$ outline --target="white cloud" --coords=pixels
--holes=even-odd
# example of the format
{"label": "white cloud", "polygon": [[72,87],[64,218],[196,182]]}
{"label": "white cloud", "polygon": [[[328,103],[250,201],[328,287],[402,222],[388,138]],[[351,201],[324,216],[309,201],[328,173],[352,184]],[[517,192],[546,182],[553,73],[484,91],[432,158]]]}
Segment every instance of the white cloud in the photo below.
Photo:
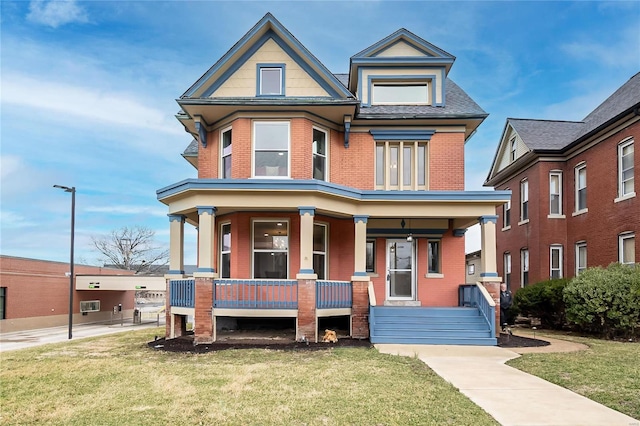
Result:
{"label": "white cloud", "polygon": [[32,78],[13,74],[3,75],[2,103],[5,103],[52,111],[63,117],[71,115],[97,122],[148,129],[158,132],[168,133],[176,135],[184,135],[182,129],[174,123],[174,118],[160,110],[149,107],[137,100],[130,94],[84,87]]}
{"label": "white cloud", "polygon": [[92,207],[88,207],[84,209],[86,212],[99,213],[103,213],[123,215],[144,214],[148,214],[154,216],[166,217],[167,213],[167,208],[159,207],[128,205],[108,205],[110,206],[100,207],[96,206]]}
{"label": "white cloud", "polygon": [[30,21],[56,28],[63,25],[76,22],[80,23],[84,23],[88,22],[88,17],[86,11],[73,0],[53,0],[49,1],[39,0],[32,0],[29,6],[29,12],[26,18]]}
{"label": "white cloud", "polygon": [[0,223],[2,223],[3,228],[13,228],[11,229],[20,228],[24,228],[36,226],[37,224],[20,214],[12,211],[0,210]]}
{"label": "white cloud", "polygon": [[635,71],[640,64],[640,51],[638,47],[639,38],[637,25],[631,28],[627,28],[610,36],[603,41],[599,32],[593,32],[589,34],[599,38],[595,40],[583,40],[562,44],[559,49],[571,57],[594,64],[604,65],[608,67],[623,69],[628,67]]}

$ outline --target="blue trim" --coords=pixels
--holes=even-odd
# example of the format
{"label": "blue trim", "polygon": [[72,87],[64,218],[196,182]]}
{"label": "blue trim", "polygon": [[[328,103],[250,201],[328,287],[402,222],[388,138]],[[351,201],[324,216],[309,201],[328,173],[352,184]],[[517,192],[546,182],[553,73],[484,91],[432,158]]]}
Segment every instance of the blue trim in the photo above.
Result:
{"label": "blue trim", "polygon": [[[342,90],[343,86],[332,74],[328,73],[324,76],[333,80],[339,85],[337,90],[326,81],[315,69],[311,67],[275,32],[270,28],[265,34],[255,41],[253,45],[222,73],[219,78],[206,88],[200,97],[203,98],[209,97],[237,71],[252,56],[271,38],[306,72],[326,91],[334,98],[353,97],[346,89]],[[189,90],[184,96],[189,96],[198,89],[211,76],[208,71],[206,79],[203,75],[204,80],[198,83],[198,87]],[[305,58],[317,63],[320,69],[327,69],[309,53]],[[307,51],[300,43],[285,35],[287,39],[306,53]],[[215,65],[214,68],[219,68],[230,59],[225,56],[224,61]],[[248,40],[245,40],[240,47],[244,46]]]}
{"label": "blue trim", "polygon": [[408,45],[412,47],[416,50],[429,57],[437,57],[437,56],[423,48],[423,46],[418,46],[401,37],[399,37],[393,42],[381,47],[381,48],[373,53],[367,57],[373,58],[378,57],[380,53],[381,53],[389,49],[398,44],[403,43]]}
{"label": "blue trim", "polygon": [[453,236],[456,237],[463,237],[467,231],[466,227],[465,229],[454,229],[453,232]]}
{"label": "blue trim", "polygon": [[207,148],[207,131],[205,127],[201,122],[197,121],[193,124],[195,124],[196,131],[198,132],[199,138],[203,148]]}
{"label": "blue trim", "polygon": [[[256,66],[256,97],[284,97],[286,89],[285,83],[286,84],[285,74],[286,64],[282,63],[275,63],[271,64],[267,63],[257,63]],[[262,94],[261,91],[261,70],[264,68],[276,68],[280,69],[281,73],[281,94]]]}
{"label": "blue trim", "polygon": [[175,221],[184,222],[184,221],[186,218],[186,216],[178,214],[168,214],[169,220],[171,222]]}
{"label": "blue trim", "polygon": [[366,224],[367,222],[368,224],[368,217],[370,216],[364,215],[353,215],[354,223],[362,222]]}
{"label": "blue trim", "polygon": [[454,59],[435,57],[408,57],[375,57],[353,58],[351,60],[351,65],[369,65],[373,66],[388,65],[398,69],[398,65],[407,64],[413,66],[419,65],[423,67],[428,65],[435,66],[449,65],[453,64]]}
{"label": "blue trim", "polygon": [[214,273],[216,272],[215,268],[204,268],[198,267],[197,270],[197,272],[210,272]]}
{"label": "blue trim", "polygon": [[443,236],[447,231],[447,229],[431,228],[413,228],[409,229],[393,228],[367,228],[367,235],[401,235],[406,236],[410,232],[414,236],[430,236],[434,235]]}
{"label": "blue trim", "polygon": [[481,224],[492,223],[497,224],[498,215],[485,215],[478,218],[478,222]]}
{"label": "blue trim", "polygon": [[[358,53],[351,58],[352,60],[360,58],[373,57],[397,43],[404,40],[418,50],[422,51],[426,54],[429,54],[432,58],[447,59],[455,60],[455,57],[447,52],[405,29],[402,28]],[[434,52],[430,54],[427,52]]]}
{"label": "blue trim", "polygon": [[353,276],[368,276],[367,272],[354,272]]}
{"label": "blue trim", "polygon": [[472,201],[503,202],[511,199],[511,190],[481,191],[400,191],[362,190],[329,182],[316,180],[272,179],[204,179],[190,178],[167,186],[156,191],[159,200],[190,190],[198,191],[205,190],[229,190],[262,191],[276,190],[281,191],[298,191],[319,192],[362,201],[440,201],[449,202]]}
{"label": "blue trim", "polygon": [[482,272],[484,273],[480,273],[480,277],[498,277],[498,273],[494,272]]}
{"label": "blue trim", "polygon": [[299,272],[301,274],[313,274],[315,273],[313,269],[300,269]]}
{"label": "blue trim", "polygon": [[169,269],[168,274],[178,274],[183,275],[185,273],[184,270],[170,270]]}
{"label": "blue trim", "polygon": [[[444,86],[443,89],[443,102],[436,102],[436,87],[440,79],[439,80],[435,74],[417,74],[413,75],[409,74],[409,75],[367,75],[368,98],[366,103],[361,97],[362,106],[371,106],[373,103],[373,90],[374,80],[389,80],[393,82],[413,82],[417,80],[419,82],[426,81],[428,86],[431,85],[431,103],[427,101],[419,105],[432,106],[444,106]],[[374,105],[389,105],[389,103],[377,103]]]}
{"label": "blue trim", "polygon": [[217,208],[212,206],[196,206],[198,213],[198,215],[200,215],[204,213],[208,213],[208,214],[213,216],[217,210]]}
{"label": "blue trim", "polygon": [[435,132],[435,130],[381,130],[371,129],[370,132],[375,141],[429,141]]}
{"label": "blue trim", "polygon": [[312,217],[313,215],[314,217],[316,208],[312,206],[300,206],[298,208],[300,216],[304,216],[302,215],[309,213]]}

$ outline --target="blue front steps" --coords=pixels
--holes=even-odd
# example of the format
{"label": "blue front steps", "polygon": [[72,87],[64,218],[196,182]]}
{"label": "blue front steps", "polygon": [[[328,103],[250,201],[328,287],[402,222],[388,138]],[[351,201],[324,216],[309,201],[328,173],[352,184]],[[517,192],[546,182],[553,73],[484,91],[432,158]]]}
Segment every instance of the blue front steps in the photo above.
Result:
{"label": "blue front steps", "polygon": [[370,339],[372,343],[424,344],[459,345],[484,345],[493,346],[497,345],[497,339],[491,335],[490,327],[477,308],[463,307],[452,307],[448,308],[432,307],[375,306],[370,308]]}

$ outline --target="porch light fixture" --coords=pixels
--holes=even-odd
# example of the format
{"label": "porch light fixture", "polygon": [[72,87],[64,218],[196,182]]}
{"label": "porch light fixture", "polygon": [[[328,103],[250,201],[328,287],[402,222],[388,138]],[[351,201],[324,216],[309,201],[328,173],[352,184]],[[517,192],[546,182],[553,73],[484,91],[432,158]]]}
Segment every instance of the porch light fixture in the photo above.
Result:
{"label": "porch light fixture", "polygon": [[75,198],[76,188],[58,185],[53,185],[54,188],[62,189],[66,192],[71,193],[71,220],[70,243],[70,257],[69,288],[69,303],[68,326],[68,339],[71,340],[72,338],[73,309],[74,281],[74,242],[75,220]]}
{"label": "porch light fixture", "polygon": [[407,243],[408,242],[412,242],[413,240],[412,233],[409,233],[406,238]]}

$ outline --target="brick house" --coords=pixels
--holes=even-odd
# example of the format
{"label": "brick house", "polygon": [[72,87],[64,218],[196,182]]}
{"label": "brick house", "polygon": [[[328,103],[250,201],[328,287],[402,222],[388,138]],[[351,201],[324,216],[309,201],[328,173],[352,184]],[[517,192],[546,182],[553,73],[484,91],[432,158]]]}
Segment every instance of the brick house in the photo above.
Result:
{"label": "brick house", "polygon": [[[495,248],[495,209],[510,198],[507,191],[464,191],[464,145],[487,115],[459,86],[446,77],[456,58],[403,28],[351,57],[348,74],[333,74],[271,15],[267,14],[177,100],[181,108],[177,118],[194,139],[182,155],[197,169],[197,178],[186,179],[157,190],[158,200],[168,206],[170,229],[170,270],[167,276],[167,338],[177,337],[185,332],[186,317],[194,316],[195,344],[215,341],[224,318],[265,317],[295,319],[296,339],[318,340],[318,319],[335,316],[348,316],[350,336],[380,342],[496,344],[494,301],[498,294]],[[460,285],[465,282],[464,234],[468,226],[481,224],[483,253],[482,282],[462,297],[475,302],[460,308]],[[198,228],[198,270],[189,277],[184,272],[184,225]]]}
{"label": "brick house", "polygon": [[497,237],[498,269],[513,291],[528,284],[558,277],[573,277],[585,268],[598,265],[605,266],[613,262],[640,263],[640,256],[636,249],[636,237],[640,232],[640,202],[636,196],[634,170],[640,168],[640,157],[634,155],[634,141],[640,138],[640,73],[635,75],[580,122],[521,119],[508,118],[485,185],[500,190],[510,190],[512,194],[510,202],[497,209],[499,231]]}

